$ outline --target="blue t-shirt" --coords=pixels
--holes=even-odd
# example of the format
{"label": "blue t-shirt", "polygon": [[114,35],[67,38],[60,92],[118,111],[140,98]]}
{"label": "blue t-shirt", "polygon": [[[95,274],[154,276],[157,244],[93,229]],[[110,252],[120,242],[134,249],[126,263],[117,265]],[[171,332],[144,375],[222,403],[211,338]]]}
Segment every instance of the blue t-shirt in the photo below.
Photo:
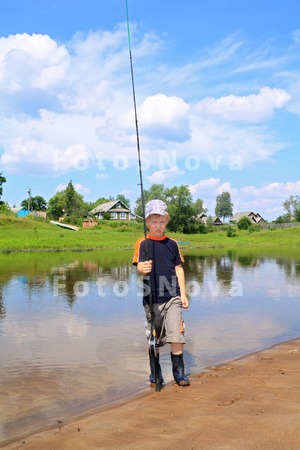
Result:
{"label": "blue t-shirt", "polygon": [[[152,270],[150,274],[144,277],[144,287],[143,304],[149,303],[149,293],[151,289],[153,303],[163,303],[176,296],[180,296],[180,290],[176,274],[175,267],[185,261],[181,254],[178,244],[175,240],[165,236],[158,238],[148,236],[147,240],[148,260],[152,260]],[[133,264],[136,265],[147,260],[146,255],[146,243],[145,238],[141,238],[136,242],[133,260]]]}

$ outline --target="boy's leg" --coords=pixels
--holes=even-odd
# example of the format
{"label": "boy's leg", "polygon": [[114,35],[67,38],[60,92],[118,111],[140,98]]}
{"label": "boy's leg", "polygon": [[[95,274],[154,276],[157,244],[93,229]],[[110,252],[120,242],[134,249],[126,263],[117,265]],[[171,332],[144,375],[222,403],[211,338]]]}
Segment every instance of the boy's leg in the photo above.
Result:
{"label": "boy's leg", "polygon": [[170,300],[167,308],[166,319],[166,328],[167,342],[171,342],[171,352],[172,368],[174,379],[177,384],[181,386],[188,386],[190,383],[188,378],[185,374],[185,371],[183,357],[183,346],[185,342],[184,333],[184,329],[182,315],[182,310],[181,299],[177,297]]}
{"label": "boy's leg", "polygon": [[178,343],[172,342],[171,345],[171,350],[172,354],[176,355],[184,353],[183,352],[183,345],[182,343]]}

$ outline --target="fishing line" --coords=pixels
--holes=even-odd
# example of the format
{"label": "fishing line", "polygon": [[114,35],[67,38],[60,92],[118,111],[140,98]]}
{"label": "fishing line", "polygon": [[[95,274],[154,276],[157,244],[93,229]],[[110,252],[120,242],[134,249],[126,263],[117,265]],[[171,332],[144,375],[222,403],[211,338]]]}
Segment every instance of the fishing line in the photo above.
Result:
{"label": "fishing line", "polygon": [[138,121],[136,101],[135,88],[133,66],[132,53],[131,48],[130,29],[129,22],[128,5],[128,1],[126,0],[126,10],[127,26],[128,40],[129,52],[131,75],[131,79],[133,99],[135,120],[136,136],[137,145],[138,161],[139,173],[141,193],[141,198],[143,217],[143,224],[145,241],[146,251],[146,259],[147,261],[149,256],[148,254],[147,231],[145,216],[145,201],[143,185],[142,167],[141,160],[140,144],[139,133]]}

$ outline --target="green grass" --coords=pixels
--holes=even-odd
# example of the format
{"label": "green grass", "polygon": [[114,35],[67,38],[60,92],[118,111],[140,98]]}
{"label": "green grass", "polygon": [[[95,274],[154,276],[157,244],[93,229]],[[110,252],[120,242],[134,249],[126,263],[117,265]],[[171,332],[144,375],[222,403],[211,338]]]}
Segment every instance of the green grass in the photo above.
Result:
{"label": "green grass", "polygon": [[[0,253],[52,251],[86,251],[108,249],[132,249],[136,240],[143,235],[143,224],[114,222],[112,221],[103,222],[93,229],[81,229],[77,231],[67,230],[51,224],[47,221],[28,217],[19,219],[14,215],[1,214],[0,219]],[[195,234],[191,235],[167,233],[172,237],[183,243],[182,246],[189,251],[200,248],[232,248],[285,245],[290,246],[300,246],[300,227],[285,229],[260,230],[259,232],[253,232],[236,230],[236,234],[233,238],[227,236],[226,226],[213,232],[205,234]]]}

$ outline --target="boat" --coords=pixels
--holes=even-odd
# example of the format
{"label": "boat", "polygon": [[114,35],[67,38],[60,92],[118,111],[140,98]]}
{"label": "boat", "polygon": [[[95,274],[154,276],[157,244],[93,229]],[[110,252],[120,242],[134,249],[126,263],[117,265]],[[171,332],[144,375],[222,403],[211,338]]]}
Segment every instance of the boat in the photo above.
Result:
{"label": "boat", "polygon": [[73,230],[74,231],[78,231],[79,229],[79,227],[66,224],[64,224],[64,223],[51,220],[50,223],[61,227],[67,229]]}

